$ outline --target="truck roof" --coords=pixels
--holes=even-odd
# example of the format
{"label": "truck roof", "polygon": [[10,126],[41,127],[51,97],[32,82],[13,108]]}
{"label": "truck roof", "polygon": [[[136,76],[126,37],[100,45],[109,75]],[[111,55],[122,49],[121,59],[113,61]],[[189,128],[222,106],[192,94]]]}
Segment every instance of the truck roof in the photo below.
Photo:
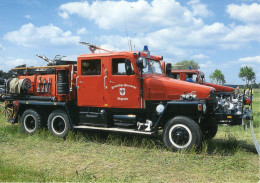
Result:
{"label": "truck roof", "polygon": [[178,69],[174,69],[170,72],[175,73],[173,72],[178,73],[204,73],[202,71],[196,70],[183,70],[179,69],[178,71]]}
{"label": "truck roof", "polygon": [[[86,58],[97,57],[101,57],[118,56],[130,56],[135,55],[137,56],[139,52],[138,52],[136,51],[124,51],[122,52],[117,52],[101,53],[97,53],[83,54],[78,56],[78,58]],[[150,58],[153,60],[158,61],[162,60],[162,56],[158,56],[150,55]],[[143,52],[140,52],[141,54],[141,56],[143,56],[147,58],[147,54]]]}

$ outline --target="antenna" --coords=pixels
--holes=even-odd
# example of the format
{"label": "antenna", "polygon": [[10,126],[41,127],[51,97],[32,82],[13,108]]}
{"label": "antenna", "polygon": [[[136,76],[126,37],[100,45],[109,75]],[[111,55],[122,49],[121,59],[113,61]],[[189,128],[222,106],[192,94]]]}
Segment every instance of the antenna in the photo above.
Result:
{"label": "antenna", "polygon": [[129,40],[129,38],[126,25],[125,20],[124,21],[125,29],[128,43],[129,50],[133,51],[132,50],[131,45],[131,40]]}
{"label": "antenna", "polygon": [[95,53],[96,50],[101,50],[112,53],[114,51],[107,50],[102,48],[97,45],[85,42],[79,42],[80,44],[87,45],[88,46],[90,51],[93,53]]}
{"label": "antenna", "polygon": [[130,51],[132,51],[132,42],[130,38],[130,49],[131,47]]}

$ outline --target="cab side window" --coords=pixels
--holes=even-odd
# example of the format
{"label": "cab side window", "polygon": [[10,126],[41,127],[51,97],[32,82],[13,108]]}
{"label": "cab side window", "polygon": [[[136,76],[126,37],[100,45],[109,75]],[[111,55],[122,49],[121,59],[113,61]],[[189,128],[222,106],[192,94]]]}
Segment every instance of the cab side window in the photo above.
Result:
{"label": "cab side window", "polygon": [[180,80],[180,74],[176,73],[170,75],[171,78]]}
{"label": "cab side window", "polygon": [[101,75],[101,61],[100,59],[97,59],[93,60],[83,60],[81,64],[82,68],[81,66],[81,74],[84,75]]}
{"label": "cab side window", "polygon": [[[118,58],[116,59],[112,59],[112,74],[115,75],[126,75],[126,71],[125,62],[127,59],[122,58]],[[133,67],[131,63],[131,65],[133,71]],[[135,73],[133,72],[131,75],[132,75]]]}
{"label": "cab side window", "polygon": [[196,82],[197,80],[197,74],[186,74],[186,81],[191,82]]}

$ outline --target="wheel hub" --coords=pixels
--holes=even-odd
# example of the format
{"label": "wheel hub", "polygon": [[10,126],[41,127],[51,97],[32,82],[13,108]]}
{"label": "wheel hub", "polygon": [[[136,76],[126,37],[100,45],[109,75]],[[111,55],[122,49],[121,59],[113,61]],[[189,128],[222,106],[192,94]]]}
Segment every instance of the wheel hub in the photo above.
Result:
{"label": "wheel hub", "polygon": [[28,116],[25,122],[26,127],[25,125],[25,127],[29,130],[30,130],[30,131],[35,129],[36,123],[36,122],[32,116]]}
{"label": "wheel hub", "polygon": [[184,145],[188,143],[189,139],[189,134],[187,130],[185,128],[181,127],[179,127],[175,128],[172,132],[172,138],[174,142],[175,143],[179,145]]}
{"label": "wheel hub", "polygon": [[61,133],[64,131],[65,127],[65,123],[62,118],[58,117],[55,119],[54,119],[53,123],[53,127],[56,132]]}

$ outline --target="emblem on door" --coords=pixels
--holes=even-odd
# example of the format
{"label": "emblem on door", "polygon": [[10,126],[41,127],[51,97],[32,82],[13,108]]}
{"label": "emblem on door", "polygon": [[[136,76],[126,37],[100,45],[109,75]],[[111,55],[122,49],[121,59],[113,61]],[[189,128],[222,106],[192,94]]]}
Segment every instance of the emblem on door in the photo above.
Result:
{"label": "emblem on door", "polygon": [[125,94],[125,88],[119,88],[119,92],[121,96],[124,96]]}

